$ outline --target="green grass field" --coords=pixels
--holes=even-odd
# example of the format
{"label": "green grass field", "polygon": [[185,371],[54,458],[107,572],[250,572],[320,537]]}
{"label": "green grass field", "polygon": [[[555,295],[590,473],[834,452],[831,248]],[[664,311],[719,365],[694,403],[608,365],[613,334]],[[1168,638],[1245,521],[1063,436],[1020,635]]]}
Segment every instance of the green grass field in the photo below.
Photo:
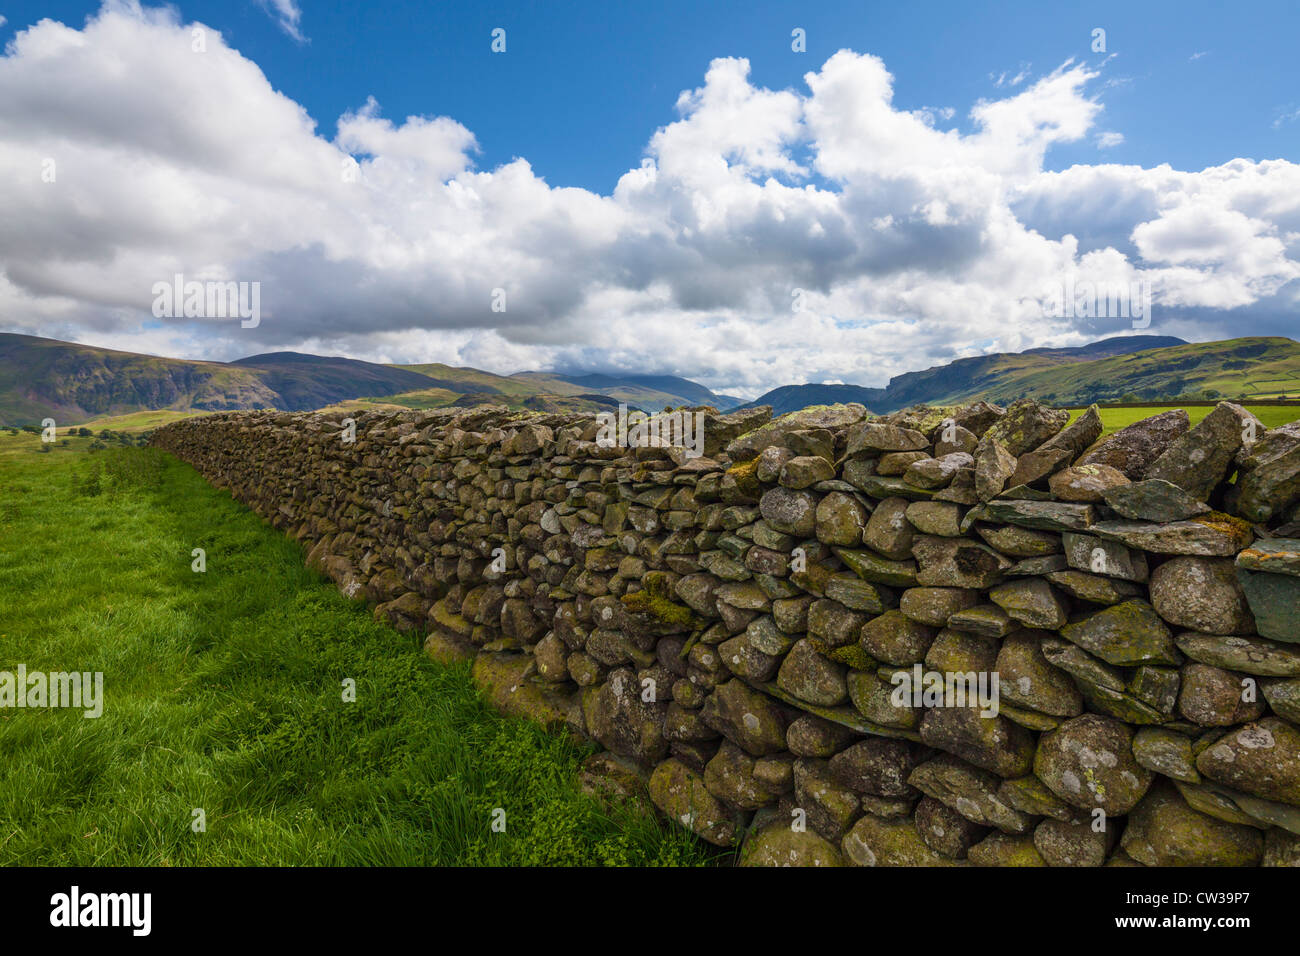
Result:
{"label": "green grass field", "polygon": [[[104,672],[104,712],[94,720],[75,710],[0,709],[0,864],[135,865],[389,864],[418,865],[694,865],[718,859],[716,852],[636,804],[606,805],[579,791],[576,774],[588,748],[491,710],[470,683],[467,665],[445,666],[427,659],[415,638],[396,633],[303,566],[300,548],[180,463],[151,449],[117,448],[88,452],[89,438],[73,438],[42,453],[37,435],[0,435],[0,670]],[[206,549],[207,572],[191,571],[193,548]],[[505,833],[492,832],[492,814],[505,810]],[[344,702],[344,680],[355,680],[356,701]],[[90,476],[96,463],[106,466],[95,493]],[[205,813],[206,830],[194,832],[196,809]]]}
{"label": "green grass field", "polygon": [[[1185,406],[1173,404],[1161,407],[1144,407],[1102,408],[1100,412],[1104,428],[1103,434],[1108,434],[1165,411]],[[1245,408],[1251,412],[1269,429],[1300,419],[1300,406],[1256,405],[1245,404]],[[1194,426],[1213,410],[1213,406],[1186,406],[1190,421]],[[1086,409],[1072,408],[1071,422]]]}

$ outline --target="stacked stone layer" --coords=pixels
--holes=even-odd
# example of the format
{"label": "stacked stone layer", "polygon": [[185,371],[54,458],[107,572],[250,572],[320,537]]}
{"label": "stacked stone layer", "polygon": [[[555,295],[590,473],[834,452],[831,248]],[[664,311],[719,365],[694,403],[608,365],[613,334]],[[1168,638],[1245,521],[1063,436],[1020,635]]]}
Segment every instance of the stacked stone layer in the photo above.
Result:
{"label": "stacked stone layer", "polygon": [[[1165,412],[1104,438],[1095,407],[1067,426],[1068,413],[1023,400],[1008,407],[916,408],[873,419],[858,405],[812,408],[771,421],[768,410],[704,414],[703,458],[674,447],[605,448],[597,421],[572,415],[521,415],[496,407],[355,416],[355,441],[343,415],[228,412],[165,425],[151,439],[306,546],[309,562],[398,628],[421,632],[431,653],[474,656],[473,676],[500,708],[583,734],[606,748],[584,775],[607,792],[645,791],[665,815],[719,846],[741,844],[744,863],[815,865],[1300,865],[1300,423],[1269,431],[1231,402],[1191,428],[1185,411]],[[958,691],[997,678],[996,709],[982,699],[898,697],[899,676],[921,674]]]}

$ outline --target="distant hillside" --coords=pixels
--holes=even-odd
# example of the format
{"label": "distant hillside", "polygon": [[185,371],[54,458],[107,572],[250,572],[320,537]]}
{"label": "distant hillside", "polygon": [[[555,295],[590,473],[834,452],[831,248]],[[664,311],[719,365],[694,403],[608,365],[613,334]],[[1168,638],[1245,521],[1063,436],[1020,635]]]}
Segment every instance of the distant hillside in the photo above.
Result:
{"label": "distant hillside", "polygon": [[814,405],[859,403],[871,408],[884,395],[884,390],[853,385],[826,385],[806,384],[782,386],[768,392],[752,402],[741,407],[747,408],[770,404],[774,417]]}
{"label": "distant hillside", "polygon": [[[1141,351],[1186,345],[1182,339],[1162,336],[1123,336],[1104,340],[1081,347],[1053,349],[1034,349],[1017,353],[999,353],[961,358],[945,365],[899,375],[891,380],[877,404],[879,412],[888,412],[920,403],[949,404],[976,396],[993,400],[1031,394],[1058,390],[1050,383],[1063,369],[1084,364],[1091,368],[1094,361]],[[1038,375],[1033,386],[1020,384],[1031,375]]]}
{"label": "distant hillside", "polygon": [[205,411],[257,408],[307,410],[363,395],[382,395],[438,388],[439,382],[418,373],[345,358],[312,356],[286,352],[255,356],[229,363],[182,360],[130,353],[23,335],[0,333],[0,424],[29,424],[48,416],[67,423],[154,410]]}
{"label": "distant hillside", "polygon": [[213,410],[274,407],[280,398],[257,370],[219,363],[178,360],[98,348],[30,336],[0,333],[0,424],[26,424],[51,416],[61,423],[152,409],[194,409]]}
{"label": "distant hillside", "polygon": [[258,370],[267,386],[279,396],[275,407],[293,411],[313,409],[360,395],[384,396],[421,389],[444,388],[459,392],[454,383],[444,382],[409,370],[339,357],[324,357],[291,352],[280,352],[252,356],[231,362],[232,366]]}

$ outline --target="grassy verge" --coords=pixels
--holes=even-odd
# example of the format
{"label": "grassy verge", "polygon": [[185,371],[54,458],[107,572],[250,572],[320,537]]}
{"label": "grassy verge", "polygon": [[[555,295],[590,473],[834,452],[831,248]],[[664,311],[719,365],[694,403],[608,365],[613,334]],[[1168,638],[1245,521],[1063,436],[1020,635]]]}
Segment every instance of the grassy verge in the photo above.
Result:
{"label": "grassy verge", "polygon": [[[1175,408],[1185,408],[1193,425],[1197,424],[1213,410],[1213,406],[1187,406],[1172,404],[1162,407],[1101,407],[1100,412],[1104,428],[1103,434],[1109,434],[1142,420]],[[1296,420],[1300,415],[1300,409],[1294,406],[1254,405],[1248,403],[1243,406],[1258,418],[1266,428],[1273,428]],[[1072,422],[1086,409],[1072,407]]]}
{"label": "grassy verge", "polygon": [[[104,713],[96,720],[71,710],[0,710],[0,863],[88,865],[435,864],[674,865],[707,863],[715,852],[634,805],[608,807],[580,793],[575,779],[584,747],[491,711],[471,685],[467,666],[449,667],[427,660],[414,640],[380,624],[302,564],[300,549],[182,464],[145,448],[87,451],[91,438],[72,438],[42,453],[37,435],[0,435],[0,670],[104,672]],[[194,548],[206,550],[206,572],[190,570]],[[505,833],[492,832],[493,812],[505,810]],[[355,680],[356,701],[344,702],[344,682]],[[202,809],[207,829],[194,832],[195,810]],[[91,482],[92,462],[111,466]]]}

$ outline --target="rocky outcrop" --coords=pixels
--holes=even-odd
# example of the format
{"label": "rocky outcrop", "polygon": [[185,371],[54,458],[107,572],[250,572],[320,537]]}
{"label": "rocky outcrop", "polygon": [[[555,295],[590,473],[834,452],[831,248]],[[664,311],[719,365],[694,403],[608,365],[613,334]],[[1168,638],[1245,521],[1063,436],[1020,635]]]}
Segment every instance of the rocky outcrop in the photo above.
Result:
{"label": "rocky outcrop", "polygon": [[1293,425],[1269,431],[1228,402],[1193,428],[1183,412],[1168,412],[1104,438],[1095,408],[1077,418],[1024,400],[1011,407],[917,408],[871,418],[860,405],[812,408],[772,421],[763,409],[724,415],[701,408],[702,444],[675,448],[669,426],[639,447],[613,446],[592,417],[514,413],[499,407],[356,415],[227,412],[161,427],[152,439],[304,545],[308,562],[398,629],[420,633],[438,660],[473,657],[473,676],[496,707],[599,742],[606,754],[588,763],[583,783],[600,792],[643,793],[665,816],[718,846],[740,845],[745,865],[1275,865],[1296,863],[1300,821],[1300,439]]}

